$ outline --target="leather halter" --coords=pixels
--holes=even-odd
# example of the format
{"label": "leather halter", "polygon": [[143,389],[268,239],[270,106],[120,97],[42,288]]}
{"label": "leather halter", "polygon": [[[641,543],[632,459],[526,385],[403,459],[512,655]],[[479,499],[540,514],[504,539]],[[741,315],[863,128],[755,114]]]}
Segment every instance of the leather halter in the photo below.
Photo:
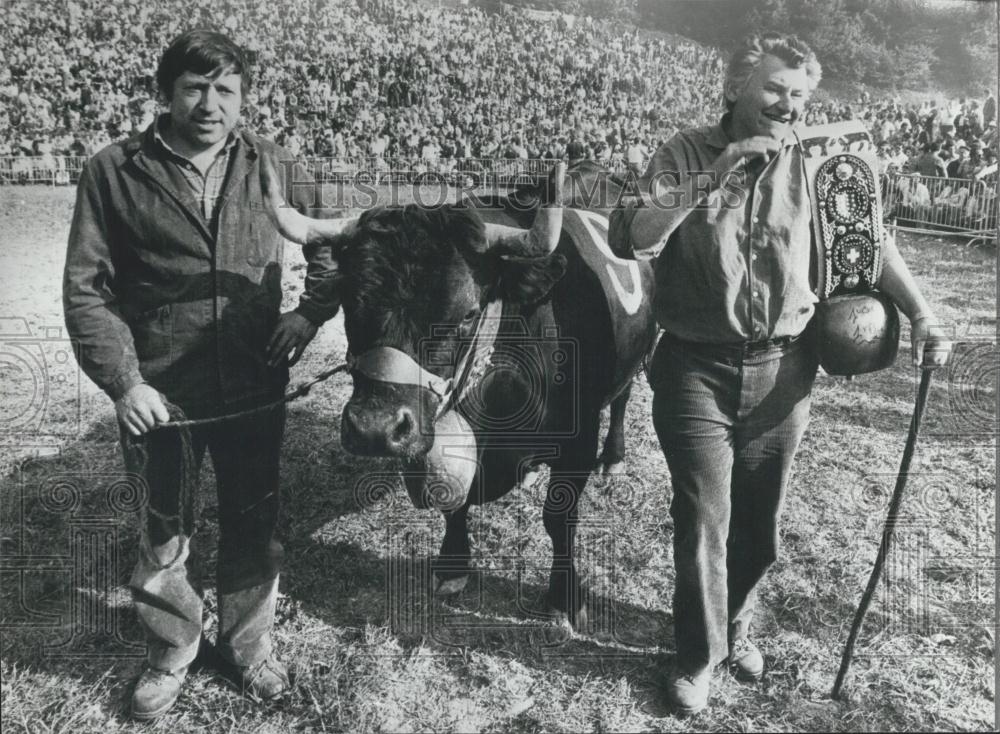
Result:
{"label": "leather halter", "polygon": [[376,346],[357,356],[348,353],[346,360],[352,372],[356,371],[371,379],[394,384],[413,385],[427,389],[439,397],[440,401],[435,417],[435,421],[465,398],[479,383],[491,361],[495,342],[500,325],[503,303],[500,299],[489,302],[479,317],[472,339],[456,367],[452,379],[443,378],[425,369],[406,352],[389,346]]}

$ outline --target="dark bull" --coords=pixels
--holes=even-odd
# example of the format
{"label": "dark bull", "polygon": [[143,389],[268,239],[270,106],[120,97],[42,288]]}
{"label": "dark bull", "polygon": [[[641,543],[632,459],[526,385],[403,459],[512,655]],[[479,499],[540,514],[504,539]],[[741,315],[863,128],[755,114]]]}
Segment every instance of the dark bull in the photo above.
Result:
{"label": "dark bull", "polygon": [[[573,560],[578,503],[598,451],[600,410],[612,402],[612,424],[600,463],[620,466],[624,455],[623,416],[631,381],[656,332],[648,301],[653,276],[648,264],[615,259],[606,246],[606,221],[591,213],[562,210],[562,164],[545,188],[555,204],[539,206],[533,213],[498,200],[485,208],[473,200],[429,210],[414,206],[372,210],[353,220],[311,220],[282,205],[273,169],[265,177],[271,213],[285,237],[304,244],[332,246],[340,274],[336,284],[342,300],[354,387],[342,417],[342,444],[352,453],[400,458],[408,491],[416,506],[436,506],[445,513],[448,528],[434,568],[439,593],[458,592],[469,578],[471,554],[467,526],[468,507],[496,499],[514,488],[543,460],[551,469],[543,522],[554,547],[548,599],[554,613],[580,627],[587,611]],[[613,293],[621,289],[631,295],[624,309]]]}

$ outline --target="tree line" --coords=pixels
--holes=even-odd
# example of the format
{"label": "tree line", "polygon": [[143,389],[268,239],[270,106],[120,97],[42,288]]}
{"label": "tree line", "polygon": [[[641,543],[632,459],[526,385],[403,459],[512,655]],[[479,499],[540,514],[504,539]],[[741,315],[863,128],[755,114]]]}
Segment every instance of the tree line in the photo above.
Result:
{"label": "tree line", "polygon": [[749,30],[778,29],[797,34],[815,50],[824,68],[824,79],[893,90],[941,88],[957,93],[981,95],[984,86],[996,83],[998,23],[996,0],[727,0],[503,0],[508,3],[549,9],[678,34],[703,43],[729,48]]}

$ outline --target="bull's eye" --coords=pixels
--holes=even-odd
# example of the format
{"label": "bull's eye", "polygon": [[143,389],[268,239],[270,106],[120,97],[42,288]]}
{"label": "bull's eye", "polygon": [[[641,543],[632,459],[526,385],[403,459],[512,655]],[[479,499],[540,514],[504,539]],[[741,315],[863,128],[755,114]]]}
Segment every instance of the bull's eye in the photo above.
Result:
{"label": "bull's eye", "polygon": [[458,329],[460,337],[468,337],[472,332],[474,328],[480,312],[478,309],[473,309],[466,313],[459,324]]}

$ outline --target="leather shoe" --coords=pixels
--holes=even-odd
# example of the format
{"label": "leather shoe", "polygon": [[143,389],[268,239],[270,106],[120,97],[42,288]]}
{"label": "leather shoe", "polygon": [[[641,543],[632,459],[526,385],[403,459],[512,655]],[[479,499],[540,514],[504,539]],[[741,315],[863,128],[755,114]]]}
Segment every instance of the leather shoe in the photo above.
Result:
{"label": "leather shoe", "polygon": [[171,672],[147,667],[140,676],[136,683],[131,700],[131,718],[142,721],[148,721],[156,718],[167,712],[175,703],[179,695],[187,673],[187,667]]}
{"label": "leather shoe", "polygon": [[253,665],[240,669],[242,687],[243,693],[264,701],[274,701],[291,688],[286,666],[273,654]]}
{"label": "leather shoe", "polygon": [[670,701],[681,715],[688,716],[696,714],[706,708],[708,703],[711,674],[710,669],[694,675],[676,672],[670,681],[668,689]]}
{"label": "leather shoe", "polygon": [[764,668],[763,656],[755,644],[746,637],[742,637],[733,641],[730,647],[729,663],[733,670],[736,677],[748,681],[757,681],[761,678]]}

